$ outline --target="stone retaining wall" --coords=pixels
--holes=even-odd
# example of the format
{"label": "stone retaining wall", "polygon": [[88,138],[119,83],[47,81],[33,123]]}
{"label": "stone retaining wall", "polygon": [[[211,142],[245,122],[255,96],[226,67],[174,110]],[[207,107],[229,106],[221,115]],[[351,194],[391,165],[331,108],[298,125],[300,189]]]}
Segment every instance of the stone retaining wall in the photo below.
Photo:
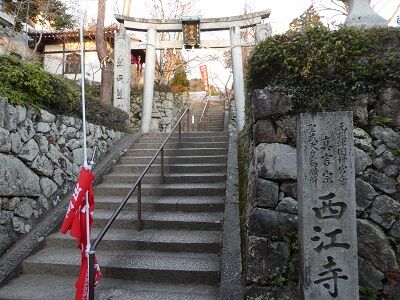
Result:
{"label": "stone retaining wall", "polygon": [[[247,299],[298,299],[298,261],[297,216],[298,209],[297,196],[296,116],[289,98],[266,89],[252,91],[252,125],[253,133],[250,139],[250,149],[248,157],[248,198],[246,219],[247,241],[246,249],[247,267],[246,273]],[[399,270],[400,246],[400,92],[394,89],[385,89],[377,100],[369,95],[360,96],[359,106],[354,109],[354,123],[357,216],[358,232],[359,276],[362,293],[373,295],[376,291],[390,299],[400,299],[400,274]]]}
{"label": "stone retaining wall", "polygon": [[[59,200],[74,183],[80,167],[83,163],[82,132],[82,120],[73,117],[63,116],[56,116],[44,110],[36,111],[31,108],[9,105],[5,98],[0,98],[0,255],[6,250],[19,238],[30,231],[35,223],[42,218],[44,214],[56,206]],[[88,149],[88,154],[91,158],[94,145],[97,144],[96,157],[98,158],[104,155],[112,144],[121,138],[122,133],[109,130],[105,127],[88,123],[87,127]]]}
{"label": "stone retaining wall", "polygon": [[[155,132],[170,132],[183,111],[187,106],[189,96],[185,93],[177,94],[169,92],[161,92],[155,91],[153,100],[152,119],[150,131]],[[143,93],[131,93],[131,114],[130,121],[135,129],[140,127],[141,112],[141,108],[143,97]]]}

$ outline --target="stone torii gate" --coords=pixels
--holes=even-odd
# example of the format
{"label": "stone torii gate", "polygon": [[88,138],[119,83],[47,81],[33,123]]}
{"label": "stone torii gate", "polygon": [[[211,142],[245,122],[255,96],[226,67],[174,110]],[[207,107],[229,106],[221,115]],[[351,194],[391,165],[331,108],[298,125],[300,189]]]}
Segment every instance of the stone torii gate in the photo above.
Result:
{"label": "stone torii gate", "polygon": [[[262,24],[264,19],[268,18],[270,14],[270,9],[258,12],[238,16],[222,18],[207,18],[203,19],[196,17],[185,17],[181,19],[151,19],[135,18],[124,15],[115,15],[117,21],[121,23],[126,30],[143,32],[147,32],[147,40],[146,44],[136,43],[131,43],[124,32],[116,37],[115,52],[114,105],[123,109],[129,112],[129,82],[130,72],[127,71],[130,65],[130,52],[128,48],[146,50],[146,55],[144,77],[144,96],[142,108],[141,128],[141,132],[146,134],[150,129],[154,86],[155,72],[156,50],[173,49],[180,49],[185,46],[184,41],[157,41],[157,32],[184,32],[185,37],[186,25],[190,24],[195,30],[197,34],[197,40],[192,47],[217,48],[231,48],[233,72],[237,126],[240,131],[243,127],[245,122],[245,101],[243,71],[242,52],[241,47],[253,45],[266,37],[270,33],[269,24]],[[230,41],[222,40],[204,41],[199,39],[201,32],[214,31],[222,31],[225,30],[230,30]],[[256,27],[256,39],[252,41],[243,41],[241,37],[241,29],[251,27]],[[198,27],[193,27],[194,23]]]}

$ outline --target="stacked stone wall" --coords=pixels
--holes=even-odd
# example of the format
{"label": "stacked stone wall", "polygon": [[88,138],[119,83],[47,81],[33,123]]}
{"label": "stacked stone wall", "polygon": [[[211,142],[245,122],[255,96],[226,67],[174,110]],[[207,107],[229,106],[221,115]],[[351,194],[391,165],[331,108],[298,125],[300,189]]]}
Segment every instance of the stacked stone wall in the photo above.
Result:
{"label": "stacked stone wall", "polygon": [[[170,132],[183,111],[187,107],[188,95],[184,93],[177,94],[169,92],[161,92],[155,91],[154,93],[152,114],[151,131],[154,132]],[[131,95],[131,114],[130,121],[133,125],[134,128],[139,128],[140,125],[143,94],[139,93]]]}
{"label": "stacked stone wall", "polygon": [[[74,183],[83,161],[82,120],[77,118],[66,116],[56,116],[44,110],[39,111],[21,106],[10,105],[5,98],[0,98],[0,255],[5,251],[19,238],[30,231],[35,224],[60,202],[60,197],[64,196]],[[88,154],[90,158],[95,145],[97,146],[96,155],[97,159],[104,155],[112,144],[121,138],[122,133],[110,130],[102,126],[87,123]]]}
{"label": "stacked stone wall", "polygon": [[[288,97],[264,89],[253,91],[251,98],[252,112],[252,134],[248,159],[248,175],[246,227],[246,277],[247,299],[298,299],[298,283],[299,277],[297,227],[298,204],[297,199],[297,173],[296,136],[297,114]],[[400,92],[390,88],[383,91],[377,99],[367,94],[360,96],[358,107],[354,108],[354,129],[357,217],[359,269],[361,292],[378,297],[373,299],[400,299],[400,274],[399,270],[400,250]]]}

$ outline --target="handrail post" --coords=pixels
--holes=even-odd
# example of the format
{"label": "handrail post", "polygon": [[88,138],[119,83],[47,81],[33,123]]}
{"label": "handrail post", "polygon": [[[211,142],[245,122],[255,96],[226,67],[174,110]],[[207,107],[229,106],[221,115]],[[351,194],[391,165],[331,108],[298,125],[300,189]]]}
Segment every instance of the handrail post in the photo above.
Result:
{"label": "handrail post", "polygon": [[94,261],[95,251],[92,251],[92,250],[88,252],[89,266],[88,274],[89,286],[89,300],[94,300],[94,286],[95,282],[94,269]]}
{"label": "handrail post", "polygon": [[164,148],[165,147],[161,148],[161,181],[163,185],[165,183],[164,170]]}
{"label": "handrail post", "polygon": [[183,147],[182,146],[181,141],[181,128],[182,130],[181,126],[181,122],[179,122],[179,127],[178,125],[179,129],[179,148]]}
{"label": "handrail post", "polygon": [[187,113],[187,132],[191,131],[190,130],[190,110],[188,110]]}
{"label": "handrail post", "polygon": [[209,112],[207,115],[207,131],[210,131],[210,121]]}
{"label": "handrail post", "polygon": [[142,227],[141,212],[141,182],[140,180],[137,186],[137,230],[140,231],[141,231]]}

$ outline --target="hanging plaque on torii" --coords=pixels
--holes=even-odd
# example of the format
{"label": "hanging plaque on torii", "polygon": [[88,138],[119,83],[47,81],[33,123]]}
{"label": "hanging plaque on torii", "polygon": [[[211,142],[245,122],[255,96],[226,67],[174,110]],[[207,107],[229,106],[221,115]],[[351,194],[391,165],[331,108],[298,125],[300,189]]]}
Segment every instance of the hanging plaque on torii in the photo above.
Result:
{"label": "hanging plaque on torii", "polygon": [[183,44],[185,48],[199,48],[200,46],[200,18],[198,17],[187,17],[182,19]]}

